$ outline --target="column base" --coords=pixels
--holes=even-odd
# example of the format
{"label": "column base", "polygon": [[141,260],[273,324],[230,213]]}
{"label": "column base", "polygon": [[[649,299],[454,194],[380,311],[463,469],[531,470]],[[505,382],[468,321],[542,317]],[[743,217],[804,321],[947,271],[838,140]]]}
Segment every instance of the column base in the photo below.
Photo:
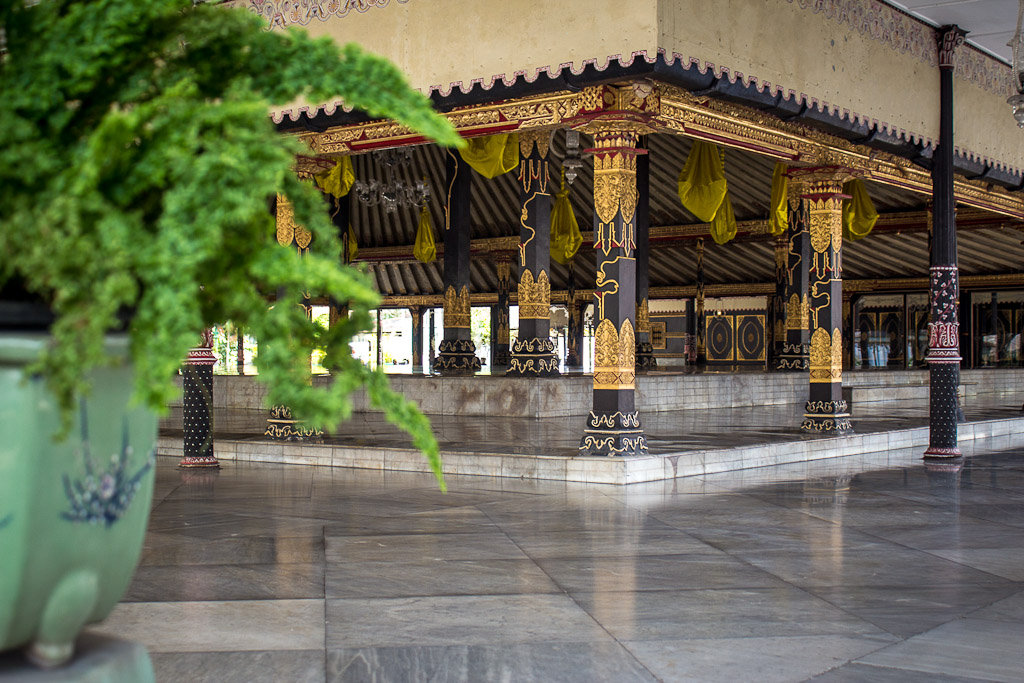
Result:
{"label": "column base", "polygon": [[184,456],[177,467],[182,468],[187,468],[191,469],[200,468],[220,468],[219,462],[214,455],[208,455],[204,456]]}
{"label": "column base", "polygon": [[300,421],[293,419],[290,409],[286,406],[276,406],[271,409],[271,415],[268,419],[264,435],[272,440],[291,441],[320,440],[324,434],[323,429],[305,428]]}
{"label": "column base", "polygon": [[845,435],[853,432],[848,405],[844,399],[837,401],[810,401],[806,402],[804,418],[801,428],[805,433],[828,433],[834,435]]}
{"label": "column base", "polygon": [[931,446],[923,453],[923,458],[927,460],[952,460],[962,458],[962,453],[959,448],[955,446],[951,447],[935,447]]}
{"label": "column base", "polygon": [[433,364],[433,371],[445,375],[471,375],[481,370],[481,361],[475,354],[476,350],[475,343],[471,340],[442,340],[439,346],[439,353]]}
{"label": "column base", "polygon": [[578,450],[580,456],[604,456],[619,457],[648,455],[648,448],[646,438],[641,427],[638,412],[606,414],[597,414],[591,412]]}
{"label": "column base", "polygon": [[657,369],[658,365],[657,360],[653,352],[653,345],[649,343],[638,343],[636,346],[635,372],[640,373],[647,372]]}
{"label": "column base", "polygon": [[559,376],[558,361],[553,340],[547,339],[532,338],[523,340],[518,340],[513,344],[507,376]]}

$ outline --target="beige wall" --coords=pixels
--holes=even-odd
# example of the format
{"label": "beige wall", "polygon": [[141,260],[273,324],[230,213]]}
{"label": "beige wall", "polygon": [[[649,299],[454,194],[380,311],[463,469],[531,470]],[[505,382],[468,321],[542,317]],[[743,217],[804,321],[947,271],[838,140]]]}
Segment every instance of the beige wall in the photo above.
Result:
{"label": "beige wall", "polygon": [[[938,69],[912,52],[906,52],[801,4],[801,0],[563,0],[363,0],[366,12],[349,11],[345,16],[299,18],[312,35],[329,35],[338,42],[354,41],[395,61],[408,74],[411,84],[425,92],[436,86],[447,92],[451,84],[482,79],[485,85],[494,77],[524,71],[531,79],[537,70],[572,62],[578,70],[585,60],[596,59],[602,66],[609,56],[645,51],[653,57],[657,49],[746,76],[880,123],[907,135],[934,141],[938,133]],[[1024,167],[1024,134],[1016,128],[1004,96],[962,78],[956,78],[956,143],[963,150],[1019,169]],[[265,0],[264,8],[279,9],[287,4],[279,0]],[[919,44],[931,49],[929,29],[924,28]],[[867,6],[875,0],[851,0],[850,6]],[[295,15],[281,14],[285,23],[295,22]]]}

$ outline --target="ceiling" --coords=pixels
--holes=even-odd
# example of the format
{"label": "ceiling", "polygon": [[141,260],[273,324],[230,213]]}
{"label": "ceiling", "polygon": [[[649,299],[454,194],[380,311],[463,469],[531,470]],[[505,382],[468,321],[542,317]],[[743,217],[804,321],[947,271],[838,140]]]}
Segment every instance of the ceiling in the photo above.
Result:
{"label": "ceiling", "polygon": [[886,0],[891,4],[904,10],[924,21],[935,26],[954,24],[969,32],[967,38],[968,42],[1008,62],[1011,62],[1011,50],[1007,44],[1015,34],[1019,3],[1018,0],[900,0]]}

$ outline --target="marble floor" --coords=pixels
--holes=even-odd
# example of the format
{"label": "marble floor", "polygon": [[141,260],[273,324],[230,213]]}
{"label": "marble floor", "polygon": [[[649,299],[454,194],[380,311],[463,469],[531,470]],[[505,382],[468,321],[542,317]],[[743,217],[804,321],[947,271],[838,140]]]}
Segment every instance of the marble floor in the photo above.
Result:
{"label": "marble floor", "polygon": [[[804,409],[802,404],[668,411],[640,413],[651,453],[657,455],[709,449],[738,448],[796,439],[829,438],[828,433],[816,437],[800,432]],[[487,453],[534,454],[575,457],[584,428],[584,417],[534,418],[430,415],[430,420],[442,451],[471,453],[480,451],[485,445]],[[865,403],[852,409],[854,433],[865,434],[928,426],[928,400],[903,400],[898,401]],[[407,434],[388,422],[379,412],[356,412],[323,439],[324,443],[343,446],[408,448],[411,444]],[[214,437],[221,439],[262,441],[268,415],[266,411],[216,408],[214,412]],[[1024,393],[982,393],[969,399],[963,408],[967,422],[1021,417]],[[160,436],[180,437],[182,433],[181,408],[172,408],[160,424]]]}
{"label": "marble floor", "polygon": [[153,512],[140,566],[126,598],[96,631],[141,641],[151,651],[159,682],[252,682],[687,681],[957,682],[1022,680],[1024,658],[1024,449],[1006,450],[1006,439],[970,442],[963,468],[928,467],[910,450],[623,486],[450,475],[444,495],[428,474],[231,462],[217,472],[178,471],[175,458],[159,457]]}

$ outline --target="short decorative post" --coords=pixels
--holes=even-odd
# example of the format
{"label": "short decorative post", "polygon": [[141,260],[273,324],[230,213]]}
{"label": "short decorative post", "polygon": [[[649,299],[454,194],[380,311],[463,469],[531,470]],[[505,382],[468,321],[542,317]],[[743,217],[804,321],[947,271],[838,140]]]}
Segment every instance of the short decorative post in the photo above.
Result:
{"label": "short decorative post", "polygon": [[213,337],[212,330],[206,328],[201,334],[201,343],[189,350],[183,365],[183,412],[184,456],[178,466],[184,468],[220,468],[214,453],[212,430],[213,426],[213,367],[216,362],[216,358],[213,352]]}
{"label": "short decorative post", "polygon": [[411,333],[411,357],[412,369],[414,373],[422,372],[423,366],[423,328],[424,314],[421,306],[410,306],[409,310],[411,317],[412,328]]}

